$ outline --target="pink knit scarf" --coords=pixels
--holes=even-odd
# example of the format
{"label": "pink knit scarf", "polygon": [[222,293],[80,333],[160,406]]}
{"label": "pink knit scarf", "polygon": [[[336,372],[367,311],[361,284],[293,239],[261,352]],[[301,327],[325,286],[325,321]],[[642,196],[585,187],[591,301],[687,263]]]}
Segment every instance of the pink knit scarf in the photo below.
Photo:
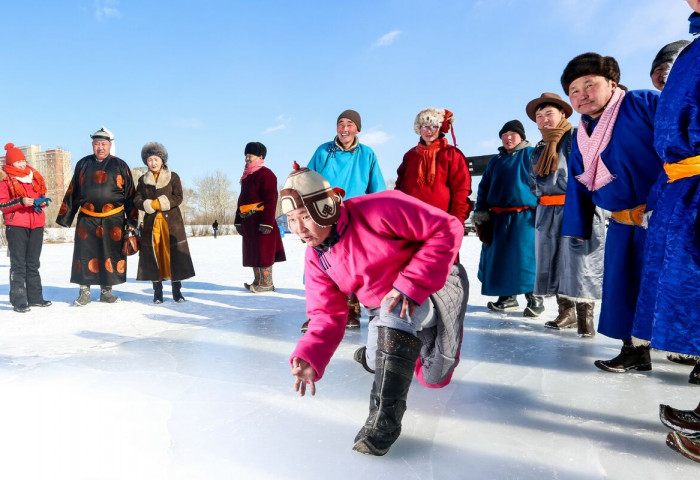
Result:
{"label": "pink knit scarf", "polygon": [[608,169],[602,161],[601,154],[609,144],[625,92],[619,85],[613,93],[591,136],[587,132],[585,122],[581,119],[577,133],[577,143],[582,156],[584,172],[575,177],[591,191],[596,191],[609,183],[616,178]]}
{"label": "pink knit scarf", "polygon": [[239,182],[241,182],[248,176],[256,172],[265,166],[264,159],[257,161],[253,161],[245,166],[243,174]]}

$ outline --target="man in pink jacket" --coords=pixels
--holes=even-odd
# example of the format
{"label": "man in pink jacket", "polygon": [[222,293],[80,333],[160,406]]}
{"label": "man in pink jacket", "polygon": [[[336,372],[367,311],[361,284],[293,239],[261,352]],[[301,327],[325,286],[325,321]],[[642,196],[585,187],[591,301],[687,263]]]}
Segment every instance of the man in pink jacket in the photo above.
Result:
{"label": "man in pink jacket", "polygon": [[[370,414],[356,438],[353,450],[372,455],[384,455],[399,435],[408,392],[415,368],[418,373],[422,366],[416,363],[422,344],[419,331],[435,324],[435,310],[429,297],[445,287],[461,244],[464,228],[455,217],[400,192],[390,191],[356,197],[341,204],[341,192],[333,189],[321,175],[306,168],[291,173],[281,192],[282,210],[287,216],[290,229],[308,245],[305,258],[305,279],[309,327],[291,355],[292,375],[296,377],[294,389],[304,396],[307,384],[315,395],[315,381],[320,380],[326,367],[344,335],[347,316],[346,296],[354,292],[371,315],[366,352],[360,349],[361,358],[356,358],[375,376],[370,397]],[[468,287],[460,290],[463,305],[457,317],[461,326]],[[461,328],[453,336],[457,347],[461,341]],[[447,383],[457,361],[450,365]]]}

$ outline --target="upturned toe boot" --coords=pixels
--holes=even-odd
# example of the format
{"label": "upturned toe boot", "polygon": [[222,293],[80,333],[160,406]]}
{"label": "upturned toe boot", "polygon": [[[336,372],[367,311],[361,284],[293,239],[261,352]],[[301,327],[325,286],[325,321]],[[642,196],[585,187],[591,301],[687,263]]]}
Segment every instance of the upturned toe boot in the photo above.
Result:
{"label": "upturned toe boot", "polygon": [[519,305],[517,301],[516,296],[500,296],[496,302],[488,302],[486,307],[493,311],[500,312],[512,311],[517,309]]}
{"label": "upturned toe boot", "polygon": [[662,423],[669,428],[675,431],[688,435],[700,435],[700,404],[693,410],[683,410],[677,409],[661,403],[659,411],[659,416]]}
{"label": "upturned toe boot", "polygon": [[623,373],[630,370],[647,371],[652,370],[650,354],[650,348],[648,345],[642,346],[633,346],[632,341],[624,341],[620,354],[611,360],[596,360],[594,363],[595,366],[605,371],[616,373]]}
{"label": "upturned toe boot", "polygon": [[595,302],[576,302],[576,310],[578,334],[579,337],[593,337],[596,333],[594,323],[594,312]]}
{"label": "upturned toe boot", "polygon": [[557,295],[558,311],[558,316],[553,321],[549,321],[544,324],[545,328],[560,329],[570,328],[577,324],[576,309],[576,303],[569,299],[559,295]]}
{"label": "upturned toe boot", "polygon": [[527,305],[523,312],[523,316],[528,317],[539,317],[543,313],[545,309],[543,303],[543,297],[538,295],[534,295],[532,292],[524,294],[527,300]]}
{"label": "upturned toe boot", "polygon": [[249,290],[253,293],[275,292],[272,276],[272,266],[269,267],[259,268],[260,276],[259,285],[250,285]]}
{"label": "upturned toe boot", "polygon": [[406,400],[413,376],[414,366],[420,350],[421,342],[417,337],[402,331],[383,326],[378,328],[378,347],[376,357],[375,377],[370,395],[370,404],[369,415],[364,425],[355,438],[353,450],[366,454],[378,456],[384,455],[398,438],[401,431],[401,421],[406,409]]}

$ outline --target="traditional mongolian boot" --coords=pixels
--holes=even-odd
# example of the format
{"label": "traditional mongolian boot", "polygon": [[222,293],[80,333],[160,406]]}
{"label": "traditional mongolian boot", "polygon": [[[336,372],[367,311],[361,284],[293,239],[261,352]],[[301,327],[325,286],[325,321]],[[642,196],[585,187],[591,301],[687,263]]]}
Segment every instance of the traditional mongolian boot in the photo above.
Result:
{"label": "traditional mongolian boot", "polygon": [[91,302],[91,298],[90,287],[89,285],[80,285],[79,296],[73,303],[74,306],[82,306],[86,305]]}
{"label": "traditional mongolian boot", "polygon": [[695,436],[700,435],[700,404],[693,410],[684,410],[676,409],[668,405],[660,404],[659,416],[662,423],[669,428],[682,434]]}
{"label": "traditional mongolian boot", "polygon": [[666,443],[670,448],[678,452],[689,459],[700,463],[700,438],[694,437],[688,437],[682,434],[675,432],[670,432],[667,436]]}
{"label": "traditional mongolian boot", "polygon": [[630,370],[647,371],[652,370],[650,354],[650,348],[648,345],[634,346],[630,340],[623,341],[623,346],[619,355],[611,360],[596,360],[593,364],[597,367],[608,372],[623,373]]}
{"label": "traditional mongolian boot", "polygon": [[527,300],[527,305],[523,312],[523,316],[528,317],[539,317],[543,313],[545,309],[543,303],[543,297],[538,295],[534,295],[532,292],[524,294]]}
{"label": "traditional mongolian boot", "polygon": [[366,454],[380,456],[385,454],[400,435],[401,429],[401,421],[406,408],[406,400],[413,376],[414,367],[421,347],[421,341],[416,337],[403,331],[381,326],[378,330],[378,345],[376,363],[375,376],[370,396],[369,415],[364,425],[356,436],[353,450]]}
{"label": "traditional mongolian boot", "polygon": [[594,312],[595,302],[576,302],[576,311],[578,332],[577,333],[579,337],[591,337],[595,336],[596,332],[594,324]]}
{"label": "traditional mongolian boot", "polygon": [[346,329],[351,329],[360,328],[361,308],[358,298],[355,294],[351,294],[348,298],[347,302],[348,310],[348,316],[346,325]]}
{"label": "traditional mongolian boot", "polygon": [[667,359],[672,362],[685,365],[690,365],[695,366],[697,362],[696,357],[691,355],[682,354],[676,353],[667,353]]}
{"label": "traditional mongolian boot", "polygon": [[154,293],[153,302],[153,303],[158,304],[164,303],[163,302],[163,285],[161,281],[154,281],[153,283],[152,281]]}
{"label": "traditional mongolian boot", "polygon": [[261,269],[258,267],[251,267],[253,268],[254,276],[254,281],[251,283],[244,283],[244,288],[248,289],[249,291],[252,285],[258,286],[260,283],[260,276],[261,278],[260,271]]}
{"label": "traditional mongolian boot", "polygon": [[355,351],[353,357],[356,362],[360,363],[367,372],[374,374],[376,370],[372,370],[368,365],[366,359],[366,346],[362,346]]}
{"label": "traditional mongolian boot", "polygon": [[112,286],[101,286],[101,293],[99,301],[106,303],[112,303],[119,302],[120,298],[112,293]]}
{"label": "traditional mongolian boot", "polygon": [[690,374],[689,379],[689,383],[697,385],[700,385],[700,360],[698,360]]}
{"label": "traditional mongolian boot", "polygon": [[558,311],[558,316],[553,321],[549,321],[544,324],[545,328],[560,329],[570,328],[577,324],[576,309],[576,303],[569,299],[560,295],[557,295]]}
{"label": "traditional mongolian boot", "polygon": [[268,267],[260,268],[260,281],[259,285],[250,285],[250,291],[254,293],[274,292],[275,290],[273,283],[272,276],[272,266]]}
{"label": "traditional mongolian boot", "polygon": [[185,302],[185,299],[181,292],[181,282],[179,281],[173,281],[171,282],[172,286],[172,292],[173,300],[178,303],[182,303]]}
{"label": "traditional mongolian boot", "polygon": [[516,310],[519,305],[517,301],[516,296],[500,296],[496,302],[488,302],[487,307],[491,310],[498,312],[502,312]]}

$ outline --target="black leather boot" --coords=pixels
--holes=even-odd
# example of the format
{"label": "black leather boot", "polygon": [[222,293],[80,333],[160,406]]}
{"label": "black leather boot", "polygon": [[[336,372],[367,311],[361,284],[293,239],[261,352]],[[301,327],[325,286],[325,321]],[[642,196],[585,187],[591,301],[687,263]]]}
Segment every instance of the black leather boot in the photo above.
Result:
{"label": "black leather boot", "polygon": [[158,281],[158,282],[154,281],[153,283],[152,281],[154,293],[153,302],[153,303],[158,304],[164,303],[163,302],[163,287],[162,282]]}
{"label": "black leather boot", "polygon": [[620,354],[611,360],[596,360],[593,364],[597,367],[608,372],[623,373],[630,370],[647,371],[652,370],[649,346],[633,346],[631,341],[625,340],[623,344]]}
{"label": "black leather boot", "polygon": [[532,292],[524,294],[527,300],[527,305],[523,312],[523,316],[528,317],[538,317],[543,313],[545,309],[543,303],[543,297],[538,295],[534,295]]}
{"label": "black leather boot", "polygon": [[516,296],[500,296],[496,302],[487,302],[487,308],[494,311],[499,312],[511,311],[517,309],[518,305],[519,305],[517,301]]}
{"label": "black leather boot", "polygon": [[172,281],[172,290],[173,300],[178,303],[186,302],[185,301],[185,299],[181,292],[181,282],[179,281]]}
{"label": "black leather boot", "polygon": [[545,328],[560,329],[570,328],[577,324],[576,309],[576,303],[570,299],[557,295],[558,311],[558,316],[553,321],[549,321],[544,324]]}
{"label": "black leather boot", "polygon": [[594,323],[594,312],[595,302],[576,302],[576,311],[578,335],[580,337],[593,337],[596,333]]}
{"label": "black leather boot", "polygon": [[370,412],[365,424],[355,438],[354,450],[361,453],[379,456],[384,455],[399,436],[401,431],[401,421],[406,408],[406,400],[413,376],[415,363],[420,351],[421,343],[417,337],[402,331],[386,327],[378,327],[378,346],[375,371],[375,376],[370,396]]}

